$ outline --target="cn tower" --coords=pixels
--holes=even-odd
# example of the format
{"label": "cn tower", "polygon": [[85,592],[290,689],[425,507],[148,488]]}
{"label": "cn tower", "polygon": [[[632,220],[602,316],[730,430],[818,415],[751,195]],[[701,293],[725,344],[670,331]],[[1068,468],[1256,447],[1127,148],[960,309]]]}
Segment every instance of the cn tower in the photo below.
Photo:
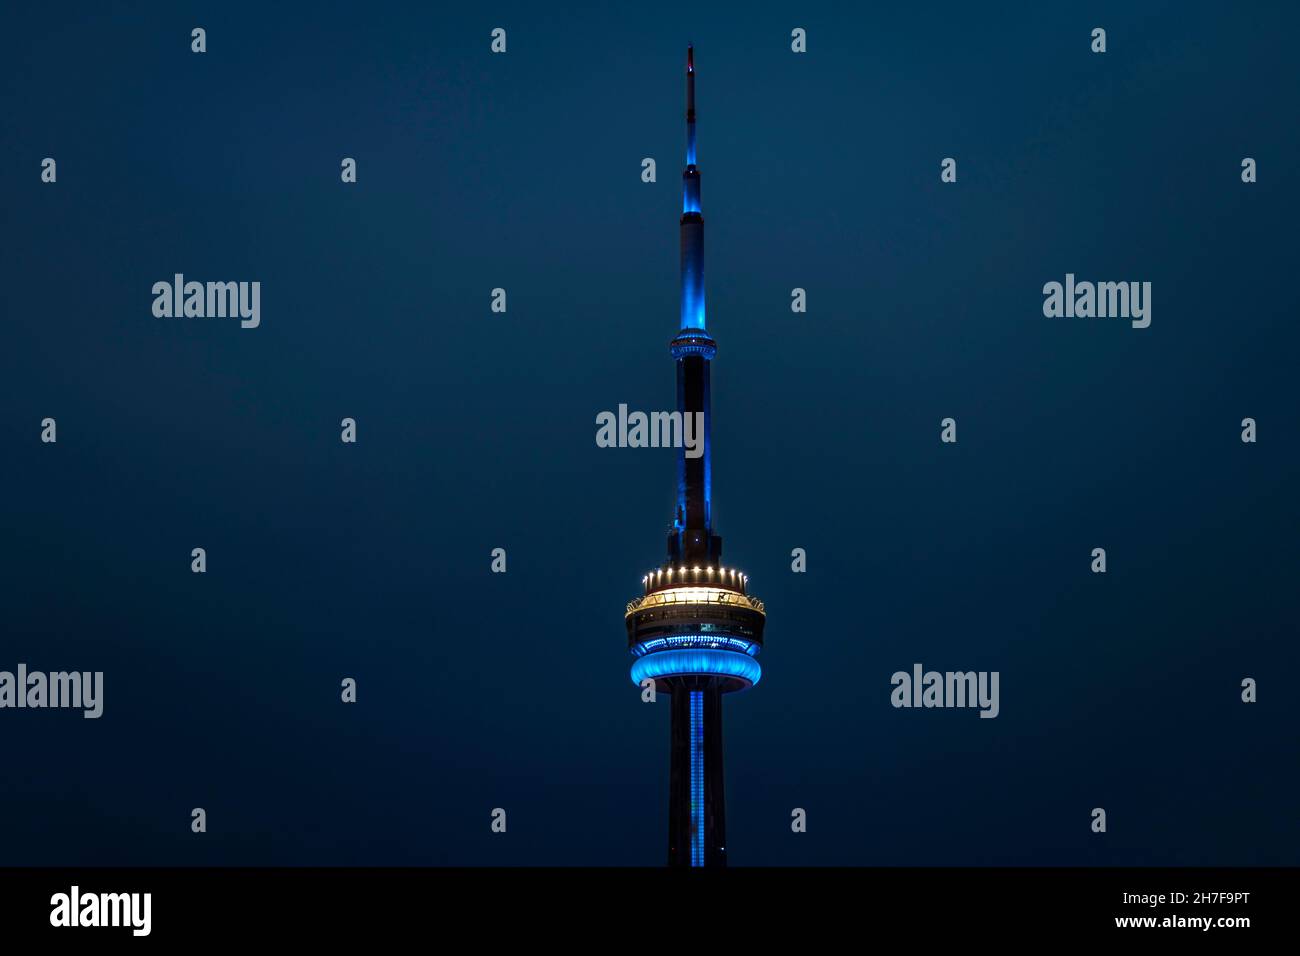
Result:
{"label": "cn tower", "polygon": [[702,455],[688,458],[685,446],[678,448],[676,513],[667,537],[667,560],[643,578],[644,594],[628,604],[625,617],[634,683],[671,696],[668,860],[669,866],[722,866],[727,864],[721,699],[726,694],[746,689],[760,681],[761,669],[757,658],[762,646],[765,617],[763,603],[748,595],[747,575],[722,563],[722,541],[712,524],[710,371],[717,347],[706,327],[700,174],[697,164],[694,49],[688,46],[686,68],[686,166],[683,175],[683,209],[680,221],[681,265],[681,329],[669,345],[676,367],[676,406],[683,418],[703,414]]}

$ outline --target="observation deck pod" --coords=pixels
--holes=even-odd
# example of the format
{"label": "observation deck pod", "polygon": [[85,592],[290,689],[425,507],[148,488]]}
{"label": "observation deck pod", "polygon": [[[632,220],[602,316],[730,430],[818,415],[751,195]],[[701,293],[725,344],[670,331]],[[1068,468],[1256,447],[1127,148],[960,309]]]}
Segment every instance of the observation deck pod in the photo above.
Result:
{"label": "observation deck pod", "polygon": [[671,694],[677,685],[696,687],[702,682],[689,678],[704,678],[725,693],[748,689],[761,679],[761,666],[756,658],[762,649],[765,614],[763,602],[747,594],[747,577],[736,569],[666,566],[650,573],[644,578],[645,594],[627,605],[625,617],[630,652],[634,657],[630,677],[638,686],[647,678],[654,679],[662,689]]}

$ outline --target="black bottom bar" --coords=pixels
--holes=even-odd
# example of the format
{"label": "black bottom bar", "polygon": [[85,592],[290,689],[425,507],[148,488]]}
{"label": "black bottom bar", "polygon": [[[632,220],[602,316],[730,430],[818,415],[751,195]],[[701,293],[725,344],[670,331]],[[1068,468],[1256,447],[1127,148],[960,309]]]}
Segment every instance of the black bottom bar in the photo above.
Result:
{"label": "black bottom bar", "polygon": [[897,940],[917,952],[931,952],[937,940],[965,941],[972,950],[1010,939],[1131,938],[1144,947],[1171,951],[1194,939],[1213,939],[1224,952],[1237,943],[1293,932],[1297,869],[947,869],[752,869],[740,867],[714,871],[666,869],[0,869],[0,925],[6,952],[26,952],[15,943],[41,936],[40,946],[134,941],[132,927],[56,927],[50,924],[59,894],[150,893],[149,936],[169,947],[189,942],[245,944],[270,939],[318,940],[335,950],[342,941],[467,938],[484,950],[515,939],[535,947],[538,937],[618,940],[645,933],[656,939],[687,938],[696,931],[721,930],[736,937],[793,931],[805,939]]}

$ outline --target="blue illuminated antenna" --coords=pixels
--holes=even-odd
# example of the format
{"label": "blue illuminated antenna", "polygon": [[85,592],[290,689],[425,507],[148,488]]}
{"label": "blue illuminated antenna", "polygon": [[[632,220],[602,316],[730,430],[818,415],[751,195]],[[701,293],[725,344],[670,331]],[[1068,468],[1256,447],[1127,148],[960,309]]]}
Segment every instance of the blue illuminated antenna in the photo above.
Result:
{"label": "blue illuminated antenna", "polygon": [[688,47],[686,74],[686,125],[687,129],[686,166],[683,175],[683,211],[681,223],[682,254],[681,329],[706,329],[703,260],[703,223],[699,173],[697,162],[695,75],[692,47]]}
{"label": "blue illuminated antenna", "polygon": [[[687,167],[695,167],[696,161],[695,88],[695,76],[693,60],[693,47],[688,46],[687,59],[687,99],[686,110],[687,132],[686,161]],[[683,211],[699,211],[698,194],[694,206],[686,202]]]}

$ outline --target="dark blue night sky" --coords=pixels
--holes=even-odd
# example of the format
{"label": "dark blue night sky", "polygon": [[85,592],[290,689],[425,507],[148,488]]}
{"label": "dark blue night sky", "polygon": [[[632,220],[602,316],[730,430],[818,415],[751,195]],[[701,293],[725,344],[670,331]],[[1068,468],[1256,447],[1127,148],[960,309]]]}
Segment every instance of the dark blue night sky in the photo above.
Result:
{"label": "dark blue night sky", "polygon": [[[598,411],[672,407],[685,43],[696,43],[710,331],[715,335],[713,505],[728,564],[744,568],[769,611],[763,683],[726,701],[729,856],[733,864],[1297,864],[1300,403],[1297,397],[1296,244],[1300,12],[1289,4],[837,5],[594,5],[581,15],[533,5],[154,4],[11,7],[1,30],[4,336],[0,359],[0,668],[103,670],[105,713],[0,710],[0,864],[654,864],[666,854],[668,705],[644,705],[630,681],[622,612],[662,553],[673,506],[673,452],[595,447]],[[913,665],[1001,672],[1001,714],[891,708],[890,675]],[[262,323],[152,317],[151,284],[180,272],[195,280],[260,280]],[[1152,282],[1152,324],[1043,317],[1041,286],[1065,277]],[[191,548],[207,548],[208,573],[189,573]],[[358,184],[340,183],[342,157],[358,159]],[[491,808],[508,810],[508,834],[489,832]],[[790,53],[791,28],[808,30],[808,54]],[[489,573],[492,548],[508,549],[508,573]],[[191,808],[207,809],[209,833],[190,833]],[[357,705],[338,701],[345,676],[359,681]],[[339,442],[342,417],[358,420],[358,443]],[[938,441],[945,416],[958,419],[958,444]],[[791,808],[808,810],[808,833],[790,833]],[[492,288],[508,289],[507,314],[489,312]],[[1092,548],[1107,549],[1108,573],[1089,573]],[[58,419],[58,444],[38,440],[45,416]],[[43,157],[57,158],[58,183],[39,182]],[[790,573],[793,547],[808,549],[808,573]],[[190,53],[192,27],[207,29],[208,53]],[[488,52],[495,26],[508,30],[508,53]],[[808,313],[790,311],[791,288],[808,289]],[[1089,52],[1094,26],[1108,30],[1108,53]],[[1240,702],[1245,676],[1259,681],[1259,703]],[[1258,160],[1259,182],[1240,182],[1244,156]],[[1245,416],[1258,420],[1258,443],[1239,441]],[[938,179],[946,156],[958,159],[958,183]],[[658,160],[658,183],[640,182],[645,156]],[[1096,806],[1109,813],[1106,835],[1088,827]]]}

